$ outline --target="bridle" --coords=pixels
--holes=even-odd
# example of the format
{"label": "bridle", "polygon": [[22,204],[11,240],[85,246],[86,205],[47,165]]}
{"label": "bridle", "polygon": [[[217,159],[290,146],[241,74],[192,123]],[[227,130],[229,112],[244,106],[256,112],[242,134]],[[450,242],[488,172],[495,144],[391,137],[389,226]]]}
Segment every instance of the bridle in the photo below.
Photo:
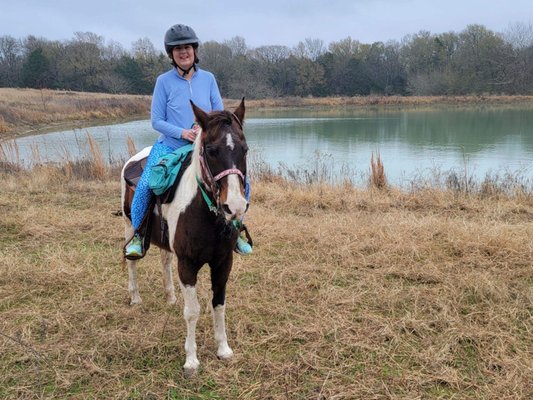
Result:
{"label": "bridle", "polygon": [[[220,202],[220,194],[221,188],[219,182],[222,178],[231,175],[238,175],[245,184],[245,175],[239,169],[235,168],[226,169],[214,176],[207,160],[203,143],[199,150],[199,159],[202,179],[197,177],[197,181],[203,197],[209,208],[213,212],[218,215],[223,215],[223,213]],[[231,113],[232,119],[236,121],[240,128],[243,129],[241,121],[236,117],[234,113]],[[206,193],[205,188],[212,193],[215,205]]]}

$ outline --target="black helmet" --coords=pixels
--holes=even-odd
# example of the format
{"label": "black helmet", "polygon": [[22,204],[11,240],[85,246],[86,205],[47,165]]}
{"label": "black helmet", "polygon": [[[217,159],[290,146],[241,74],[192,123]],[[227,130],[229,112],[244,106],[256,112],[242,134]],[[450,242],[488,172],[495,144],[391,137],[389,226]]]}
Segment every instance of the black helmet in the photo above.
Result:
{"label": "black helmet", "polygon": [[199,41],[198,37],[192,28],[188,26],[180,24],[176,24],[167,30],[164,40],[165,48],[167,55],[171,53],[174,46],[180,45],[191,44],[194,48],[198,47]]}

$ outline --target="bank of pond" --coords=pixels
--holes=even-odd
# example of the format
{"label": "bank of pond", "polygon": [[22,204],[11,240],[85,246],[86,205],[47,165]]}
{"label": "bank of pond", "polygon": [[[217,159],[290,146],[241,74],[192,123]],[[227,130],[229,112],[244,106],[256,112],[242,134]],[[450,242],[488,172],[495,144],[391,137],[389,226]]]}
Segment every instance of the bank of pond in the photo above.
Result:
{"label": "bank of pond", "polygon": [[[249,161],[251,173],[268,171],[304,181],[323,180],[331,182],[349,181],[355,184],[364,184],[369,177],[371,157],[380,155],[389,183],[398,186],[408,186],[415,182],[432,182],[436,184],[459,185],[463,183],[509,178],[528,184],[533,160],[533,107],[516,105],[468,108],[384,109],[323,108],[258,111],[249,111],[245,124],[245,131],[251,152]],[[149,119],[124,123],[61,131],[24,137],[2,144],[4,159],[28,166],[43,162],[62,162],[87,158],[94,150],[88,143],[89,137],[97,143],[104,160],[109,163],[118,163],[128,158],[128,141],[133,142],[137,150],[152,144],[159,135],[152,129]]]}

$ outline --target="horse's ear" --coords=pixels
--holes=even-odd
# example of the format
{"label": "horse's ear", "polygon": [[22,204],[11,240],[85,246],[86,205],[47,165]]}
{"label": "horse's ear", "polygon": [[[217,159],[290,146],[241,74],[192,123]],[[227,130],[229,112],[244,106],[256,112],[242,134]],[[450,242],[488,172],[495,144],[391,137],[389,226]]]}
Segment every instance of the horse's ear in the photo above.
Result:
{"label": "horse's ear", "polygon": [[207,130],[208,120],[209,118],[207,114],[201,109],[194,104],[192,100],[190,100],[190,101],[196,120],[200,126],[204,131]]}
{"label": "horse's ear", "polygon": [[235,116],[237,117],[241,124],[243,124],[244,120],[245,112],[245,105],[244,100],[245,98],[243,97],[240,104],[234,112]]}

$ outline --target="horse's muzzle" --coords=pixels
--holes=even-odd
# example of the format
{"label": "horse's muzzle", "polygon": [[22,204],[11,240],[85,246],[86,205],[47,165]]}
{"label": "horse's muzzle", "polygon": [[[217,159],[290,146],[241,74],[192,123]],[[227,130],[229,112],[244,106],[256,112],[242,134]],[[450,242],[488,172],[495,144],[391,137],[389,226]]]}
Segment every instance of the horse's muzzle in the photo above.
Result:
{"label": "horse's muzzle", "polygon": [[243,199],[243,202],[239,202],[233,201],[231,203],[227,202],[222,205],[222,209],[224,213],[226,220],[230,221],[236,219],[241,219],[245,214],[248,209],[249,205],[250,204]]}

